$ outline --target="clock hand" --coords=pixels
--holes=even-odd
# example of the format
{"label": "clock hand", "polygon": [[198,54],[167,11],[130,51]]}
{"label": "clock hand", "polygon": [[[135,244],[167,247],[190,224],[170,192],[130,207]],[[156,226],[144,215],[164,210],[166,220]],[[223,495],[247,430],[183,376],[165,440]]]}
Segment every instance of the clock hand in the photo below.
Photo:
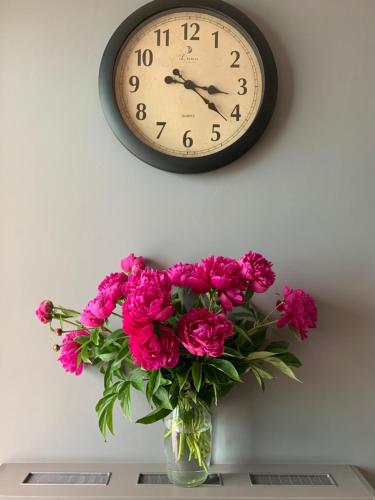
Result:
{"label": "clock hand", "polygon": [[[173,73],[181,78],[184,82],[181,82],[177,80],[170,76],[166,76],[165,79],[165,83],[170,84],[174,83],[179,84],[183,84],[185,88],[189,90],[193,90],[203,101],[208,107],[210,110],[214,111],[220,115],[225,121],[227,121],[226,117],[218,110],[215,104],[207,99],[199,93],[194,85],[194,83],[189,80],[185,80],[182,76],[179,70],[174,70]],[[178,75],[177,74],[176,72],[178,72]]]}
{"label": "clock hand", "polygon": [[[201,89],[207,91],[210,95],[219,94],[224,94],[229,95],[229,93],[220,90],[216,87],[214,85],[206,86],[200,86],[191,80],[185,80],[182,75],[179,69],[174,69],[173,72],[174,75],[179,77],[180,78],[184,81],[185,87],[192,90],[193,88],[197,89]],[[180,83],[182,82],[177,82]]]}
{"label": "clock hand", "polygon": [[194,88],[192,90],[203,100],[210,110],[214,111],[220,115],[225,121],[227,121],[226,117],[218,110],[215,104],[204,97]]}
{"label": "clock hand", "polygon": [[166,76],[164,80],[166,84],[180,84],[184,85],[186,83],[183,81],[179,81],[170,76]]}

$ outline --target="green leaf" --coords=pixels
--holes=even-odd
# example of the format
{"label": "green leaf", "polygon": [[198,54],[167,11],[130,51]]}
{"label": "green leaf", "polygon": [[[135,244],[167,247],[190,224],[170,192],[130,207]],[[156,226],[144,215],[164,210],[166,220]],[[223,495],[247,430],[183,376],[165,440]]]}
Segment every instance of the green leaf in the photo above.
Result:
{"label": "green leaf", "polygon": [[112,367],[113,371],[113,375],[119,379],[123,381],[128,381],[128,379],[126,375],[123,370],[117,368],[117,362],[113,362]]}
{"label": "green leaf", "polygon": [[95,410],[97,413],[101,413],[101,412],[106,405],[107,405],[109,400],[113,397],[113,396],[112,392],[111,394],[104,396],[98,401],[96,405]]}
{"label": "green leaf", "polygon": [[277,357],[283,361],[283,362],[289,366],[297,368],[301,367],[302,365],[301,361],[293,354],[289,352],[285,352],[285,353],[278,354],[278,356]]}
{"label": "green leaf", "polygon": [[89,352],[88,347],[85,343],[80,349],[80,357],[82,361],[86,363],[90,363]]}
{"label": "green leaf", "polygon": [[97,403],[96,407],[96,411],[98,416],[99,422],[99,428],[105,440],[106,438],[107,427],[113,435],[113,407],[117,397],[116,394],[110,394],[105,396]]}
{"label": "green leaf", "polygon": [[169,394],[167,390],[163,387],[159,387],[158,389],[153,396],[153,400],[157,399],[158,406],[162,406],[161,407],[166,409],[173,410],[173,407],[170,401]]}
{"label": "green leaf", "polygon": [[266,347],[264,351],[268,351],[276,353],[282,353],[288,351],[289,345],[289,343],[284,341],[276,341],[278,342],[273,342]]}
{"label": "green leaf", "polygon": [[214,401],[216,406],[217,406],[218,400],[218,392],[216,384],[213,384],[212,387],[214,394]]}
{"label": "green leaf", "polygon": [[144,390],[144,379],[145,373],[141,368],[137,367],[131,369],[130,376],[130,381],[132,386],[137,390],[143,392]]}
{"label": "green leaf", "polygon": [[236,382],[231,380],[231,381],[225,384],[223,384],[219,385],[218,390],[218,396],[221,398],[225,396],[234,386]]}
{"label": "green leaf", "polygon": [[103,361],[111,361],[115,359],[116,355],[115,351],[110,353],[106,353],[98,354],[98,358],[102,360]]}
{"label": "green leaf", "polygon": [[[212,394],[210,394],[210,398],[207,398],[208,394],[202,393],[201,391],[199,396],[209,403],[210,405],[213,401],[217,406],[218,396],[218,387],[220,387],[220,382],[217,370],[213,366],[205,365],[204,368],[204,372],[205,378],[207,383],[211,385],[210,389],[212,390]],[[204,392],[207,386],[205,385],[203,389],[203,393]]]}
{"label": "green leaf", "polygon": [[276,357],[271,357],[273,358],[266,359],[265,361],[275,367],[284,374],[290,378],[298,382],[301,382],[295,375],[291,368],[286,365],[282,360]]}
{"label": "green leaf", "polygon": [[225,346],[224,353],[225,356],[232,357],[239,359],[243,359],[244,357],[238,350]]}
{"label": "green leaf", "polygon": [[97,330],[93,330],[90,335],[90,339],[93,343],[94,345],[98,346],[99,344],[99,331]]}
{"label": "green leaf", "polygon": [[145,424],[150,424],[155,422],[164,418],[169,414],[171,413],[171,410],[170,410],[163,408],[157,408],[144,417],[140,419],[138,419],[136,423]]}
{"label": "green leaf", "polygon": [[127,342],[126,344],[118,353],[116,357],[116,361],[120,362],[124,360],[129,353],[129,348]]}
{"label": "green leaf", "polygon": [[202,376],[202,363],[198,362],[194,362],[192,368],[192,376],[195,388],[198,393],[199,391],[201,386]]}
{"label": "green leaf", "polygon": [[99,419],[98,423],[100,431],[103,436],[104,440],[106,440],[106,432],[107,428],[106,423],[106,412],[104,411],[99,415]]}
{"label": "green leaf", "polygon": [[263,367],[261,367],[258,365],[254,365],[250,367],[251,372],[252,371],[256,371],[261,378],[265,380],[272,380],[274,377],[271,372],[270,372]]}
{"label": "green leaf", "polygon": [[267,351],[258,351],[251,353],[245,357],[247,361],[260,360],[266,360],[266,359],[276,355],[276,353],[274,353]]}
{"label": "green leaf", "polygon": [[107,367],[104,376],[104,385],[105,389],[109,388],[112,383],[112,362],[110,362]]}
{"label": "green leaf", "polygon": [[120,401],[121,408],[125,416],[130,420],[131,420],[131,408],[130,387],[130,382],[124,382],[118,394],[118,398]]}
{"label": "green leaf", "polygon": [[152,396],[153,396],[158,389],[160,385],[161,378],[161,374],[160,370],[154,370],[147,372],[150,374],[148,384],[147,382],[146,395],[148,401],[151,401]]}
{"label": "green leaf", "polygon": [[177,406],[179,394],[179,387],[177,382],[176,381],[172,383],[168,390],[169,392],[169,397],[172,407],[174,408]]}
{"label": "green leaf", "polygon": [[183,390],[184,387],[186,383],[190,373],[190,367],[184,374],[176,373],[179,385],[180,391]]}
{"label": "green leaf", "polygon": [[121,341],[123,340],[125,335],[124,334],[123,330],[120,329],[110,333],[111,334],[108,334],[104,341],[103,346],[104,347],[106,347],[112,344],[114,344],[118,342],[116,341]]}
{"label": "green leaf", "polygon": [[160,385],[163,386],[167,386],[172,384],[172,381],[163,377],[161,373],[160,381]]}
{"label": "green leaf", "polygon": [[257,367],[250,368],[253,373],[259,385],[263,392],[265,390],[265,386],[264,382],[262,378],[258,372],[256,368]]}
{"label": "green leaf", "polygon": [[267,329],[265,328],[261,328],[263,329],[258,329],[258,330],[251,334],[251,338],[250,339],[252,344],[253,350],[257,350],[258,349],[264,344],[266,337]]}
{"label": "green leaf", "polygon": [[80,343],[81,345],[81,346],[86,344],[90,342],[91,340],[90,336],[78,336],[74,338],[74,341]]}
{"label": "green leaf", "polygon": [[237,371],[233,364],[230,361],[218,358],[213,358],[208,361],[207,364],[214,367],[224,373],[230,378],[238,382],[242,382]]}
{"label": "green leaf", "polygon": [[137,390],[141,392],[145,391],[144,390],[144,384],[143,379],[131,379],[130,381],[132,386]]}
{"label": "green leaf", "polygon": [[106,424],[108,428],[112,435],[114,435],[113,426],[113,408],[116,401],[116,398],[114,397],[107,407],[106,410]]}

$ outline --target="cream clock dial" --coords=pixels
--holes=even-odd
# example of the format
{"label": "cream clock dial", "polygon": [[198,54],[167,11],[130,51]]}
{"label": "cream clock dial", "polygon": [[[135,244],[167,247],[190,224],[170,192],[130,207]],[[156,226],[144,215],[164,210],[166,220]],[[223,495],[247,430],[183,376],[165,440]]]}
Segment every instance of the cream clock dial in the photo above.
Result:
{"label": "cream clock dial", "polygon": [[177,156],[205,156],[221,150],[234,143],[249,127],[256,117],[263,96],[263,84],[262,71],[255,50],[244,36],[225,20],[203,12],[185,11],[175,11],[149,21],[132,35],[122,50],[115,69],[115,83],[116,99],[123,118],[133,133],[151,147],[159,151]]}
{"label": "cream clock dial", "polygon": [[277,74],[271,51],[263,36],[253,23],[236,9],[218,0],[194,2],[156,0],[140,9],[121,25],[110,41],[103,57],[99,80],[103,109],[114,132],[124,145],[140,158],[159,168],[177,172],[198,172],[220,167],[239,156],[257,141],[269,121],[276,98]]}

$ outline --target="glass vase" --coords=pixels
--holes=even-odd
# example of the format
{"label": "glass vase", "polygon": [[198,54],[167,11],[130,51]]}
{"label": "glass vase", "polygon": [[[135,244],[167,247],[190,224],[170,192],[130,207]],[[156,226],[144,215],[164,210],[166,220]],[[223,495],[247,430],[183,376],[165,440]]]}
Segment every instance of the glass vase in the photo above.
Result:
{"label": "glass vase", "polygon": [[194,487],[204,483],[207,478],[211,459],[212,441],[212,433],[211,414],[200,404],[187,399],[179,402],[178,406],[164,420],[165,425],[164,444],[167,462],[167,472],[170,482],[176,485],[187,487]]}

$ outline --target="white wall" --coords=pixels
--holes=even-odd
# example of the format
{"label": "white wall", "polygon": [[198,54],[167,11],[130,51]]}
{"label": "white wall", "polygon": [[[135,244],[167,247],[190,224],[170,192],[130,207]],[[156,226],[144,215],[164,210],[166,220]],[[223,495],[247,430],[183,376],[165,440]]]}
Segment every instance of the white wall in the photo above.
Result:
{"label": "white wall", "polygon": [[[194,260],[210,253],[237,256],[249,249],[256,249],[274,261],[279,279],[275,291],[279,291],[286,280],[293,286],[304,287],[318,299],[320,310],[320,327],[308,343],[295,347],[305,366],[299,371],[303,386],[280,378],[262,395],[252,380],[236,389],[216,410],[215,457],[216,462],[274,461],[341,462],[359,464],[370,475],[375,474],[374,321],[375,242],[374,231],[375,1],[363,0],[231,0],[259,24],[272,45],[280,72],[280,94],[274,118],[263,139],[250,153],[226,169],[198,176],[180,176],[162,172],[142,164],[122,147],[108,127],[101,112],[97,88],[98,67],[104,46],[117,25],[143,1],[104,0],[0,0],[0,92],[1,236],[0,461],[29,459],[163,461],[161,425],[145,427],[128,424],[117,414],[117,436],[104,444],[97,430],[93,408],[101,390],[101,378],[92,371],[79,378],[65,374],[55,360],[46,331],[33,316],[39,300],[47,297],[64,304],[81,308],[95,292],[96,284],[107,271],[115,270],[121,257],[133,250],[167,266],[177,260]],[[140,395],[135,400],[135,413],[139,416],[148,409]],[[272,304],[275,297],[271,293],[262,303]]]}

